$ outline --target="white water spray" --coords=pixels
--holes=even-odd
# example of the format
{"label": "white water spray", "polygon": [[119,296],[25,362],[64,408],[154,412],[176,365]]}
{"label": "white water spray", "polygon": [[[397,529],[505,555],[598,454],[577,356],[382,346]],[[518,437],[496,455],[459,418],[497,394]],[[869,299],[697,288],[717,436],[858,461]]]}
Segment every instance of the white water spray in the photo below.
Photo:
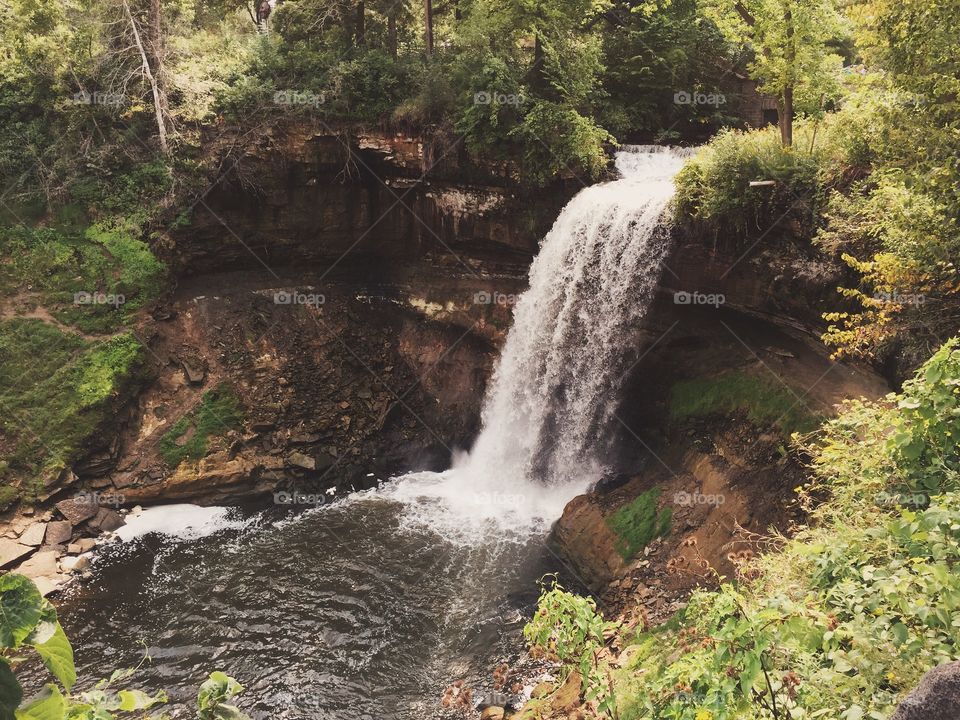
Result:
{"label": "white water spray", "polygon": [[482,410],[482,430],[471,452],[455,456],[452,469],[443,473],[412,473],[384,487],[384,494],[407,503],[414,519],[453,535],[490,530],[488,520],[524,535],[547,526],[561,514],[565,503],[599,479],[604,470],[596,455],[613,421],[632,340],[630,331],[644,315],[659,278],[668,238],[664,212],[674,192],[673,178],[690,152],[663,148],[634,146],[617,153],[616,164],[622,179],[584,189],[566,206],[545,239],[530,271],[530,286],[516,304],[512,325]]}

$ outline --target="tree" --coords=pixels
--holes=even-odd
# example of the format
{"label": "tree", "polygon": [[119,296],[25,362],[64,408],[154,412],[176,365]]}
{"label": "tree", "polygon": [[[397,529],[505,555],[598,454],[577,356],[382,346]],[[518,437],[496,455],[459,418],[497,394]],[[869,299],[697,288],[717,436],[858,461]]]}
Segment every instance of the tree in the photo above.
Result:
{"label": "tree", "polygon": [[830,51],[830,44],[843,34],[843,22],[833,0],[709,0],[706,10],[730,40],[749,46],[755,54],[750,66],[751,75],[759,82],[759,91],[775,96],[778,102],[778,118],[783,146],[792,146],[794,116],[798,110],[817,111],[824,89],[834,84],[841,64],[840,56]]}
{"label": "tree", "polygon": [[433,5],[432,0],[425,0],[425,44],[427,56],[432,56],[434,49],[434,24]]}

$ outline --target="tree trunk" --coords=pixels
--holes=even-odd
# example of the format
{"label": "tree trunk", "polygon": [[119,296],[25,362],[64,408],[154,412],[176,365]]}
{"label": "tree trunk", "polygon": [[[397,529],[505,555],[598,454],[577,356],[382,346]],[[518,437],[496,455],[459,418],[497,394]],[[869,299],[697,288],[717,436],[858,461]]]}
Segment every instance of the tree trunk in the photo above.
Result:
{"label": "tree trunk", "polygon": [[428,56],[432,56],[434,49],[433,5],[432,0],[425,0],[425,37],[426,53]]}
{"label": "tree trunk", "polygon": [[[135,43],[141,57],[142,67],[143,72],[150,86],[153,98],[156,120],[158,128],[158,138],[161,149],[164,154],[169,154],[165,121],[165,113],[166,101],[156,77],[151,68],[147,52],[141,38],[138,28],[130,10],[127,0],[122,0],[122,6],[132,29]],[[151,7],[154,1],[159,5],[159,0],[151,0]]]}
{"label": "tree trunk", "polygon": [[398,44],[397,25],[396,10],[395,6],[392,6],[389,11],[388,18],[388,49],[393,59],[396,60],[398,56]]}
{"label": "tree trunk", "polygon": [[161,0],[149,0],[148,15],[146,49],[154,77],[156,81],[162,112],[165,118],[169,117],[169,111],[166,87],[165,57],[166,51],[162,23],[162,11]]}
{"label": "tree trunk", "polygon": [[357,46],[365,46],[365,4],[364,0],[360,0],[357,5],[355,23],[355,41]]}
{"label": "tree trunk", "polygon": [[782,146],[791,147],[793,142],[794,97],[794,83],[796,76],[796,40],[794,23],[791,3],[795,0],[784,0],[784,24],[786,41],[785,52],[785,62],[788,81],[783,89],[779,112],[779,116]]}
{"label": "tree trunk", "polygon": [[793,140],[793,123],[794,117],[793,92],[793,87],[788,87],[784,89],[782,98],[778,104],[778,121],[780,126],[781,140],[783,146],[788,147],[792,146]]}

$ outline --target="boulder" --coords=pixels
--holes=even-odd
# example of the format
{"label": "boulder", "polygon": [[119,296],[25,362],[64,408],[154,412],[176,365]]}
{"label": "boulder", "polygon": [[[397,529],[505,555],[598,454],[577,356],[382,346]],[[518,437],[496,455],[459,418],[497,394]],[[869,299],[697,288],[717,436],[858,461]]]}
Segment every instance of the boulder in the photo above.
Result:
{"label": "boulder", "polygon": [[94,495],[90,494],[61,501],[55,504],[57,509],[72,525],[78,525],[84,521],[96,515],[99,510],[99,505]]}
{"label": "boulder", "polygon": [[73,531],[71,522],[67,521],[57,521],[48,523],[46,527],[45,542],[49,545],[56,545],[69,543],[72,537]]}
{"label": "boulder", "polygon": [[112,532],[125,525],[125,522],[120,514],[113,510],[105,508],[101,508],[96,517],[89,521],[90,527],[101,532]]}
{"label": "boulder", "polygon": [[33,547],[36,547],[42,544],[46,530],[46,524],[38,522],[30,525],[23,533],[18,540],[21,544]]}
{"label": "boulder", "polygon": [[69,555],[78,555],[82,552],[78,543],[69,543],[66,548],[66,553]]}
{"label": "boulder", "polygon": [[45,576],[34,578],[33,579],[36,586],[41,595],[45,597],[58,590],[64,579],[65,578],[61,575],[51,577]]}
{"label": "boulder", "polygon": [[923,676],[918,686],[904,698],[890,720],[955,720],[960,717],[960,661],[942,664],[931,670]]}
{"label": "boulder", "polygon": [[188,383],[192,385],[199,385],[203,383],[206,375],[206,370],[201,364],[183,359],[181,359],[181,366]]}
{"label": "boulder", "polygon": [[61,558],[60,565],[64,572],[80,572],[89,568],[90,566],[90,561],[88,557],[84,556],[69,556]]}
{"label": "boulder", "polygon": [[76,543],[79,547],[81,553],[88,552],[92,550],[96,547],[97,543],[93,538],[81,538]]}
{"label": "boulder", "polygon": [[58,553],[54,552],[38,552],[21,564],[17,569],[18,572],[31,578],[44,577],[54,577],[59,573],[58,562]]}
{"label": "boulder", "polygon": [[33,547],[23,545],[15,541],[7,539],[0,539],[0,567],[6,566],[26,556],[34,551]]}
{"label": "boulder", "polygon": [[316,462],[314,458],[299,452],[292,452],[287,458],[287,463],[292,466],[308,470],[316,470]]}

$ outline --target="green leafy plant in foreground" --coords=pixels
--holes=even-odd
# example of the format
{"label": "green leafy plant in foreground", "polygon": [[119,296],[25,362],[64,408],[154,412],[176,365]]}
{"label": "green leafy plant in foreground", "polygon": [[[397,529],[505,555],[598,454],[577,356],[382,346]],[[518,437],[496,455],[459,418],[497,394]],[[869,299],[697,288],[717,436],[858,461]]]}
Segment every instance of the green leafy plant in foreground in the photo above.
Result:
{"label": "green leafy plant in foreground", "polygon": [[569,668],[576,668],[580,673],[583,693],[588,700],[597,701],[599,711],[614,717],[616,701],[604,667],[600,661],[599,655],[605,644],[605,637],[616,628],[614,623],[606,622],[597,610],[596,603],[593,599],[566,592],[554,579],[550,584],[541,583],[541,593],[537,611],[533,618],[524,628],[524,636],[533,649],[532,653],[553,658],[563,663]]}
{"label": "green leafy plant in foreground", "polygon": [[[112,689],[115,684],[130,677],[136,669],[115,670],[108,680],[101,680],[89,690],[72,696],[71,691],[77,680],[73,649],[60,624],[54,606],[42,596],[33,582],[24,576],[16,574],[0,575],[0,720],[113,720],[118,714],[140,713],[168,701],[162,690],[152,695],[136,689]],[[233,679],[221,672],[214,672],[201,687],[198,699],[198,720],[250,720],[229,702],[244,689]],[[22,654],[31,647],[57,682],[47,683],[39,694],[24,701],[22,688],[12,669],[27,658]],[[157,720],[166,716],[152,716]]]}

